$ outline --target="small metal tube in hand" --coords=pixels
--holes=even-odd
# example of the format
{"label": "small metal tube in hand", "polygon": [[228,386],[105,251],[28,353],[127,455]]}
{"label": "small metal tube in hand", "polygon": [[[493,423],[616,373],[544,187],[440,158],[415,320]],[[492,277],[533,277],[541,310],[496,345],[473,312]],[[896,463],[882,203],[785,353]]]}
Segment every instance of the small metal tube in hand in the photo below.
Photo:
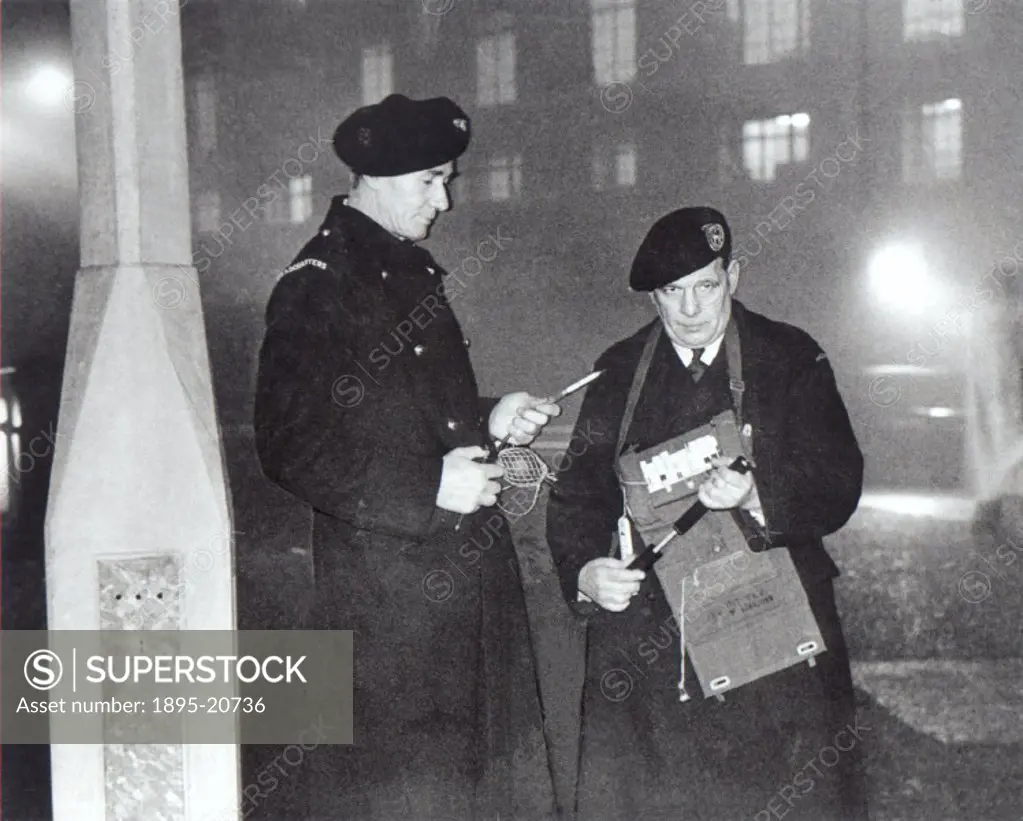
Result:
{"label": "small metal tube in hand", "polygon": [[[671,531],[655,545],[650,547],[634,558],[632,562],[628,565],[628,569],[648,571],[661,557],[664,549],[671,540],[677,536],[684,535],[708,512],[708,508],[698,500],[673,523]],[[744,474],[748,472],[752,466],[746,458],[740,455],[728,465],[728,469]]]}
{"label": "small metal tube in hand", "polygon": [[[593,372],[566,387],[553,396],[543,398],[540,402],[556,403],[580,390],[596,380],[604,373],[603,369]],[[509,444],[512,435],[510,431],[494,446],[492,446],[490,454],[484,461],[488,463],[498,462],[500,454]],[[459,516],[455,526],[455,531],[460,531],[465,514]]]}
{"label": "small metal tube in hand", "polygon": [[[554,395],[542,398],[540,403],[556,403],[569,396],[577,392],[599,378],[604,373],[603,369],[593,372],[571,384]],[[497,443],[495,447],[492,456],[486,461],[491,462],[496,461],[496,455],[509,444],[512,434],[510,431],[506,436]]]}

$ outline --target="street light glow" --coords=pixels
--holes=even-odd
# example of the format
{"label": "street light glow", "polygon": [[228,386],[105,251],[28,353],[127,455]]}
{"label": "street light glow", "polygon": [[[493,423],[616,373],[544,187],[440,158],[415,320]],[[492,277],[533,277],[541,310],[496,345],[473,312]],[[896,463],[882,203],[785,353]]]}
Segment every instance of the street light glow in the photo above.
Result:
{"label": "street light glow", "polygon": [[72,81],[68,74],[55,66],[48,65],[40,68],[34,73],[28,83],[27,89],[33,101],[48,107],[60,105],[64,100]]}
{"label": "street light glow", "polygon": [[925,256],[920,246],[909,243],[898,243],[880,249],[871,259],[868,272],[871,288],[881,301],[901,309],[920,309],[930,304],[934,295],[932,291],[934,284],[928,273]]}

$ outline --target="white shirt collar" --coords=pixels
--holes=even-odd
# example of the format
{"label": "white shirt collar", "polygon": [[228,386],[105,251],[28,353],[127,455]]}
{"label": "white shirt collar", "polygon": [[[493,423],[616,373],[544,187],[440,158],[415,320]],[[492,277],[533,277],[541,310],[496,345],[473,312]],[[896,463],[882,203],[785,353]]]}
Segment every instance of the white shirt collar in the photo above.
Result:
{"label": "white shirt collar", "polygon": [[[715,359],[721,347],[723,340],[723,334],[718,339],[706,346],[700,358],[703,363],[709,366]],[[684,347],[672,342],[674,348],[684,366],[688,368],[693,358],[693,353],[692,349]]]}

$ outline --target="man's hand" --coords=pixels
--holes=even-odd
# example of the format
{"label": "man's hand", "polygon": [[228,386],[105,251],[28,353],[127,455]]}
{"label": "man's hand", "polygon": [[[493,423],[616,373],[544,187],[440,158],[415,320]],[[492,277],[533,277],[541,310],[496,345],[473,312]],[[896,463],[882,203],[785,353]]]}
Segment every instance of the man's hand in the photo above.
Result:
{"label": "man's hand", "polygon": [[614,612],[621,612],[628,607],[633,596],[637,594],[640,588],[640,582],[647,576],[643,570],[627,570],[628,561],[608,557],[596,559],[589,562],[580,570],[578,578],[578,590],[604,609]]}
{"label": "man's hand", "polygon": [[561,415],[561,408],[547,399],[532,396],[525,391],[508,394],[501,398],[490,414],[489,421],[489,431],[494,440],[503,441],[507,437],[512,444],[521,446],[530,444],[536,437],[551,418]]}
{"label": "man's hand", "polygon": [[454,449],[444,456],[442,474],[436,501],[438,507],[461,514],[471,514],[483,506],[495,505],[501,488],[500,484],[494,480],[502,476],[504,472],[500,465],[483,463],[475,460],[487,458],[487,451],[480,447],[462,447]]}
{"label": "man's hand", "polygon": [[728,469],[729,460],[723,457],[719,457],[714,460],[714,469],[698,490],[698,498],[708,509],[721,510],[739,507],[752,511],[759,511],[761,506],[752,472],[744,474]]}

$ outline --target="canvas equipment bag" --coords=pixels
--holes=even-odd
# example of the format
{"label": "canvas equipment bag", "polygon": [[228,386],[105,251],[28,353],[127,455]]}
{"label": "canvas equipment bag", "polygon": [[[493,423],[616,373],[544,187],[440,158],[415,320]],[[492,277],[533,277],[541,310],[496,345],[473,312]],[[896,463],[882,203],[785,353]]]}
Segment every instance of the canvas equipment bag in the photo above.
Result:
{"label": "canvas equipment bag", "polygon": [[[680,699],[686,702],[685,661],[687,653],[705,697],[716,696],[799,663],[815,664],[814,657],[827,649],[787,547],[766,548],[756,528],[747,524],[738,510],[710,511],[687,533],[670,541],[654,569],[674,616],[681,644]],[[627,543],[620,554],[627,559],[629,535],[638,533],[645,545],[655,544],[671,531],[672,525],[697,499],[697,489],[711,471],[713,458],[745,456],[752,464],[752,435],[749,425],[743,425],[741,352],[734,317],[726,328],[724,343],[733,408],[712,418],[707,424],[642,451],[623,447],[662,327],[658,322],[650,332],[632,383],[618,437],[616,468],[626,507],[615,544]]]}

